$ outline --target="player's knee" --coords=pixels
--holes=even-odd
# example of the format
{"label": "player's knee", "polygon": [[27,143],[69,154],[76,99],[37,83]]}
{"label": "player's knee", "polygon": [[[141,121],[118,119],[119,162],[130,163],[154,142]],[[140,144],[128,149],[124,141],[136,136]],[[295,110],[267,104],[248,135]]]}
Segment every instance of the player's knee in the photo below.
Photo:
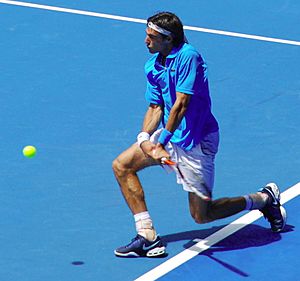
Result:
{"label": "player's knee", "polygon": [[189,204],[190,209],[190,213],[192,217],[197,224],[204,224],[210,222],[211,220],[209,216],[209,208],[210,208],[209,204],[206,203],[201,201],[197,196],[193,196],[195,195],[191,193],[189,195],[189,200],[190,206]]}
{"label": "player's knee", "polygon": [[118,158],[114,159],[116,160],[113,160],[112,164],[112,168],[114,172],[114,173],[117,177],[121,177],[125,175],[126,173],[126,169],[124,165],[122,164]]}
{"label": "player's knee", "polygon": [[197,224],[204,224],[210,222],[210,221],[209,217],[203,214],[197,213],[193,213],[191,214],[194,220]]}

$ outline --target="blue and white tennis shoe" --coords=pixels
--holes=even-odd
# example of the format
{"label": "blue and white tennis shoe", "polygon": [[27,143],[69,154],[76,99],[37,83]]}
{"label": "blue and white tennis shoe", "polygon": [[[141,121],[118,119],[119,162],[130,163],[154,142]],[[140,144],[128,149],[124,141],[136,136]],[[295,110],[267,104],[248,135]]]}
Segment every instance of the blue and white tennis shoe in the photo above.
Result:
{"label": "blue and white tennis shoe", "polygon": [[155,257],[165,255],[166,251],[164,250],[166,249],[161,240],[159,236],[153,241],[150,241],[138,234],[128,245],[117,248],[114,252],[116,256],[125,257]]}
{"label": "blue and white tennis shoe", "polygon": [[280,191],[278,187],[275,183],[269,183],[263,188],[258,191],[268,194],[271,200],[271,204],[267,204],[265,207],[260,210],[263,214],[264,216],[269,222],[271,226],[271,230],[274,232],[281,232],[284,228],[287,220],[287,216],[286,211],[282,205],[280,203]]}

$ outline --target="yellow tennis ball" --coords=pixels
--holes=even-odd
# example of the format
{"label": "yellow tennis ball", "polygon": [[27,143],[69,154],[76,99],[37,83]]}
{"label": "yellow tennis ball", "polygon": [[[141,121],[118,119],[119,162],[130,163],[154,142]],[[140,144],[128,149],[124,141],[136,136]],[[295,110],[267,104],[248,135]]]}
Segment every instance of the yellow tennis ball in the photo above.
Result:
{"label": "yellow tennis ball", "polygon": [[35,156],[36,152],[36,148],[33,146],[25,146],[23,149],[23,155],[26,157],[31,158]]}

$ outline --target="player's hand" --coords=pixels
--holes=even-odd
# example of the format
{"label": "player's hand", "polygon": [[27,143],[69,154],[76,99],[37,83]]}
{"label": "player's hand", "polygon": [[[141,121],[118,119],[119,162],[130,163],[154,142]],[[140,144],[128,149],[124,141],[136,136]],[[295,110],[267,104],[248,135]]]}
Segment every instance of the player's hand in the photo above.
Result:
{"label": "player's hand", "polygon": [[140,146],[143,152],[147,155],[152,158],[153,151],[155,148],[155,144],[154,144],[150,141],[144,141]]}
{"label": "player's hand", "polygon": [[150,141],[144,141],[140,146],[144,153],[155,160],[156,160],[161,163],[161,159],[164,158],[169,159],[170,155],[168,153],[161,144],[154,144]]}
{"label": "player's hand", "polygon": [[158,143],[155,146],[154,150],[152,152],[152,158],[160,162],[163,158],[165,159],[169,159],[170,157],[169,153],[167,152],[162,144]]}

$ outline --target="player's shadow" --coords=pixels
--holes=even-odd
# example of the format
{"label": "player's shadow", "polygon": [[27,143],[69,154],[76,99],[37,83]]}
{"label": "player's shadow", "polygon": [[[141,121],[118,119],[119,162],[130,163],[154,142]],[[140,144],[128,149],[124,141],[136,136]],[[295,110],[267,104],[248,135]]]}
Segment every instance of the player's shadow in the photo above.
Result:
{"label": "player's shadow", "polygon": [[[213,256],[214,253],[219,252],[223,252],[243,249],[253,247],[258,247],[266,245],[277,242],[281,240],[282,234],[293,231],[295,226],[290,225],[286,225],[284,231],[280,233],[272,233],[269,228],[265,228],[255,224],[251,224],[243,228],[237,232],[229,236],[212,246],[204,252],[201,252],[201,255],[206,256],[211,259],[223,266],[229,270],[243,277],[247,277],[250,275],[248,273],[244,272],[236,267],[225,262]],[[166,235],[161,238],[166,244],[178,241],[187,240],[191,240],[184,245],[185,248],[190,248],[202,239],[204,239],[224,227],[223,225],[218,227],[213,227],[209,229],[200,230],[196,230],[172,234]]]}

